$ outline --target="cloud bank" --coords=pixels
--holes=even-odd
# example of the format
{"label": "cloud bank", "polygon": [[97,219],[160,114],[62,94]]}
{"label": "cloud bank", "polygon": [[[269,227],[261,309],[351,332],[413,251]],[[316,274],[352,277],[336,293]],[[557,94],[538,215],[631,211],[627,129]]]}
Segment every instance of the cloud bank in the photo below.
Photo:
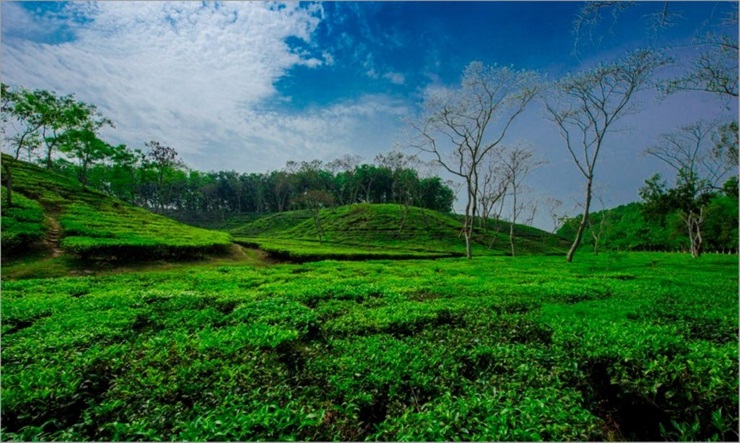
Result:
{"label": "cloud bank", "polygon": [[61,94],[74,93],[80,99],[97,105],[117,126],[103,135],[112,141],[139,148],[149,139],[156,139],[177,149],[191,166],[201,169],[232,169],[250,171],[279,168],[288,159],[332,158],[352,149],[362,150],[362,122],[377,116],[394,115],[407,111],[403,104],[382,96],[364,96],[357,100],[297,114],[284,110],[290,98],[279,94],[274,85],[297,65],[312,68],[334,63],[330,52],[312,50],[312,35],[324,15],[321,5],[301,5],[297,3],[237,2],[214,3],[186,2],[113,2],[79,3],[70,2],[57,12],[29,10],[13,3],[3,4],[3,82],[53,90]]}

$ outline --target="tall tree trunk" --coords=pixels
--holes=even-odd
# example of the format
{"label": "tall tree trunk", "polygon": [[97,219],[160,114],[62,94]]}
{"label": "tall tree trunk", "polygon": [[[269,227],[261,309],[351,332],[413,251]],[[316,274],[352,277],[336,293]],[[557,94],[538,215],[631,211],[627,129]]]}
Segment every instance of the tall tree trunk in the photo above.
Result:
{"label": "tall tree trunk", "polygon": [[589,213],[592,195],[592,186],[593,176],[588,177],[586,192],[586,200],[584,208],[584,213],[581,221],[577,230],[576,236],[574,241],[567,255],[567,261],[568,263],[572,262],[575,252],[581,243],[584,231],[588,223]]}
{"label": "tall tree trunk", "polygon": [[469,228],[467,226],[465,230],[465,231],[466,253],[466,257],[468,260],[472,259],[471,243],[470,238],[471,237]]}
{"label": "tall tree trunk", "polygon": [[514,228],[514,224],[513,221],[510,225],[510,231],[509,235],[510,239],[510,244],[511,254],[513,258],[515,255],[515,243],[514,236],[515,238]]}
{"label": "tall tree trunk", "polygon": [[514,226],[516,221],[517,215],[517,191],[515,187],[513,189],[513,205],[512,220],[510,226],[510,233],[509,231],[511,254],[513,258],[515,255],[515,228]]}
{"label": "tall tree trunk", "polygon": [[693,258],[697,258],[700,257],[703,251],[703,240],[701,232],[701,228],[703,221],[703,208],[700,208],[700,213],[697,215],[691,212],[684,218],[688,228],[690,244],[690,253]]}
{"label": "tall tree trunk", "polygon": [[474,222],[474,220],[471,216],[471,210],[473,195],[472,197],[471,187],[468,182],[468,200],[466,206],[464,223],[463,232],[465,237],[466,247],[466,257],[468,260],[472,259],[471,239],[472,229],[472,225]]}

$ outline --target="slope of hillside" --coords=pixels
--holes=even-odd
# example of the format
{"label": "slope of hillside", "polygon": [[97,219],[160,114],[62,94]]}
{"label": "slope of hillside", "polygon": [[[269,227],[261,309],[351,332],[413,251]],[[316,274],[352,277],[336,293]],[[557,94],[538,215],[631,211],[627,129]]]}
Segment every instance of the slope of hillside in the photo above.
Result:
{"label": "slope of hillside", "polygon": [[103,259],[135,258],[139,259],[188,257],[219,251],[231,244],[230,234],[187,226],[170,219],[127,204],[96,191],[84,188],[77,182],[27,163],[3,155],[2,160],[11,164],[14,203],[12,208],[3,207],[2,238],[5,258],[30,249],[41,244],[49,226],[60,225],[58,244],[65,252],[72,253],[82,258]]}
{"label": "slope of hillside", "polygon": [[[309,211],[293,211],[266,216],[229,231],[238,242],[257,245],[274,255],[294,259],[312,260],[323,258],[406,258],[463,256],[465,251],[464,241],[460,236],[461,223],[456,217],[415,207],[409,207],[407,213],[402,206],[391,204],[359,204],[320,210],[318,227]],[[531,227],[516,225],[516,242],[518,254],[554,254],[564,253],[566,245],[562,239]],[[509,253],[508,223],[499,222],[501,226],[497,234],[494,225],[487,230],[475,228],[473,255],[500,255]]]}
{"label": "slope of hillside", "polygon": [[5,205],[7,194],[7,190],[3,186],[2,191],[3,210],[1,220],[2,234],[1,241],[2,249],[4,254],[13,253],[26,249],[31,249],[32,246],[39,245],[43,239],[48,229],[47,225],[44,222],[44,211],[39,203],[20,194],[13,195],[13,206],[9,208]]}
{"label": "slope of hillside", "polygon": [[[639,201],[609,209],[590,213],[591,227],[587,227],[584,233],[582,247],[588,249],[593,249],[597,237],[599,250],[626,251],[686,251],[690,247],[685,225],[678,211],[668,214],[663,221],[646,218],[643,213],[643,205]],[[736,252],[738,248],[738,199],[725,195],[720,195],[713,198],[704,211],[705,216],[702,228],[703,247],[705,252]],[[569,219],[559,230],[557,234],[565,238],[574,239],[581,216]]]}

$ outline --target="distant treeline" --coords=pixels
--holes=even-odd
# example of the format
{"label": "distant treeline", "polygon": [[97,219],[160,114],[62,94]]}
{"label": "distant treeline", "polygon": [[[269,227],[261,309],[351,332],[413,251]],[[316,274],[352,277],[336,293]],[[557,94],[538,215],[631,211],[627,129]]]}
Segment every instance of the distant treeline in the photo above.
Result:
{"label": "distant treeline", "polygon": [[[637,202],[590,214],[588,227],[584,236],[583,247],[599,250],[685,252],[690,246],[686,231],[685,221],[681,217],[680,209],[667,207],[660,210],[643,202]],[[725,184],[724,189],[714,192],[704,211],[702,231],[703,250],[707,252],[738,253],[738,196],[737,179],[733,178]],[[581,216],[567,219],[564,225],[557,231],[558,235],[568,238],[574,238]]]}
{"label": "distant treeline", "polygon": [[60,96],[52,91],[34,90],[2,84],[2,131],[5,151],[13,155],[3,162],[3,183],[7,190],[7,204],[12,207],[12,159],[23,159],[76,179],[84,186],[101,190],[124,201],[163,212],[182,211],[203,213],[270,213],[302,208],[317,208],[361,202],[412,205],[450,213],[454,199],[454,192],[438,177],[421,178],[415,167],[420,164],[412,157],[396,152],[377,155],[374,164],[361,163],[360,157],[348,155],[325,164],[318,160],[299,162],[289,161],[283,170],[261,173],[239,173],[232,171],[202,172],[190,169],[183,163],[176,150],[157,141],[150,141],[141,149],[132,149],[124,145],[111,145],[100,137],[101,129],[113,126],[113,122],[100,113],[95,105],[79,101],[72,95]]}
{"label": "distant treeline", "polygon": [[[127,202],[161,212],[190,212],[202,214],[247,213],[269,213],[306,208],[312,205],[327,207],[361,202],[374,203],[394,203],[417,206],[443,212],[451,212],[455,193],[438,177],[421,178],[415,168],[361,163],[355,157],[345,157],[325,164],[317,160],[309,162],[290,162],[281,170],[262,173],[238,173],[234,171],[218,171],[202,172],[188,168],[179,158],[175,150],[155,142],[146,143],[149,149],[146,153],[139,150],[132,151],[124,146],[112,147],[114,154],[87,168],[84,179],[84,184]],[[51,162],[51,170],[81,180],[79,166],[60,156]],[[375,161],[383,162],[390,157],[401,158],[402,154],[392,153],[378,156]],[[43,165],[49,165],[44,161],[38,161]]]}
{"label": "distant treeline", "polygon": [[[289,162],[284,169],[262,173],[238,173],[234,171],[217,171],[203,172],[187,168],[180,162],[164,164],[153,161],[153,155],[142,155],[137,162],[118,163],[113,161],[97,164],[88,171],[87,184],[125,201],[157,211],[179,211],[203,214],[246,213],[269,213],[306,208],[312,205],[327,207],[361,202],[406,204],[444,212],[451,212],[455,193],[438,177],[421,178],[414,168],[400,168],[371,164],[348,165],[343,171],[337,169],[342,160],[326,163],[316,160],[309,162]],[[55,169],[63,174],[75,175],[75,167],[63,160],[56,160]]]}

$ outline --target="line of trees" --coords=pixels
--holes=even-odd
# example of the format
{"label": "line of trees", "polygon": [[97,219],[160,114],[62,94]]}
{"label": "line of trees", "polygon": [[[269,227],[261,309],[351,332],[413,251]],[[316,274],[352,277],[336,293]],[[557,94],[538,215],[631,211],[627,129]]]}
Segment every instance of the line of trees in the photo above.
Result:
{"label": "line of trees", "polygon": [[[2,113],[3,127],[5,147],[15,161],[22,158],[54,171],[77,179],[84,186],[103,191],[124,201],[160,212],[185,211],[198,214],[269,213],[301,208],[312,209],[363,202],[372,203],[397,203],[405,207],[416,206],[443,212],[451,212],[454,199],[453,190],[437,176],[423,176],[419,171],[425,166],[411,157],[396,151],[378,155],[373,164],[363,163],[360,157],[348,155],[326,163],[319,160],[297,162],[289,161],[283,169],[264,173],[238,173],[234,171],[201,172],[187,167],[175,149],[155,140],[146,143],[142,149],[132,149],[124,145],[111,145],[99,136],[101,129],[114,126],[112,122],[98,111],[95,106],[76,100],[73,95],[61,96],[47,90],[34,90],[2,84]],[[3,178],[9,191],[7,204],[12,205],[12,161],[5,161]]]}

